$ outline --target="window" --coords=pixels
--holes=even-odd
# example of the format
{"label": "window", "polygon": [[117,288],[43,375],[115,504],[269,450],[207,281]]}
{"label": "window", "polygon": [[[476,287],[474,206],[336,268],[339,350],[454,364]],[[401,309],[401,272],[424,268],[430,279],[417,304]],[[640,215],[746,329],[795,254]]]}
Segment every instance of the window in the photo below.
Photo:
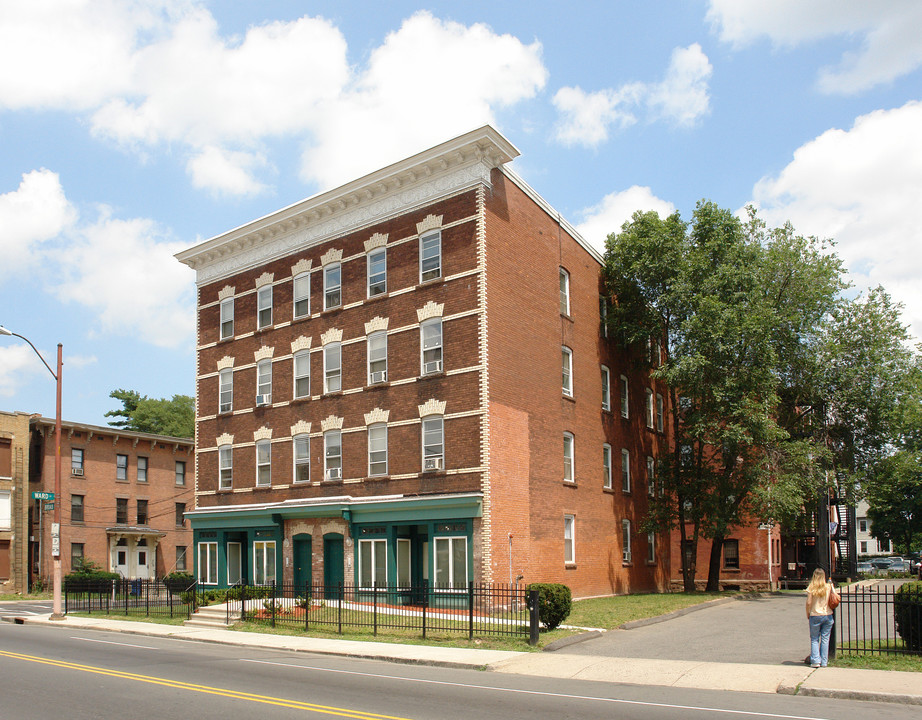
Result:
{"label": "window", "polygon": [[647,485],[648,495],[652,497],[656,492],[656,460],[652,457],[648,456],[646,459],[647,477]]}
{"label": "window", "polygon": [[175,461],[175,484],[178,486],[185,486],[186,482],[186,461]]}
{"label": "window", "polygon": [[739,541],[735,539],[724,539],[723,549],[724,567],[726,569],[739,569]]}
{"label": "window", "polygon": [[84,495],[71,495],[71,522],[78,523],[84,523]]}
{"label": "window", "polygon": [[569,316],[570,312],[569,285],[569,275],[567,271],[560,267],[559,272],[560,294],[560,314]]}
{"label": "window", "polygon": [[217,542],[200,542],[198,545],[198,582],[204,584],[213,585],[217,584]]}
{"label": "window", "polygon": [[600,333],[602,337],[608,337],[608,326],[607,322],[608,308],[608,299],[604,296],[600,296],[599,300],[600,320]]}
{"label": "window", "polygon": [[271,444],[269,440],[261,440],[256,443],[256,486],[269,486],[271,483]]}
{"label": "window", "polygon": [[84,450],[79,448],[72,448],[71,452],[72,458],[71,462],[72,472],[73,475],[83,475],[84,467]]}
{"label": "window", "polygon": [[434,318],[421,323],[421,347],[422,355],[421,359],[423,375],[442,372],[443,368],[442,333],[442,318]]}
{"label": "window", "polygon": [[71,543],[71,571],[82,566],[84,557],[84,543]]}
{"label": "window", "polygon": [[864,533],[868,532],[868,523],[866,518],[858,518],[858,531]]}
{"label": "window", "polygon": [[656,563],[656,538],[655,533],[651,532],[647,534],[647,563],[652,564]]}
{"label": "window", "polygon": [[611,446],[607,444],[603,444],[602,456],[603,466],[603,488],[608,489],[612,488],[611,450]]}
{"label": "window", "polygon": [[293,438],[294,456],[294,482],[299,483],[310,482],[310,443],[309,436],[305,435],[298,435]]}
{"label": "window", "polygon": [[411,540],[403,538],[397,538],[397,574],[396,578],[398,587],[405,588],[409,588],[412,582],[411,567]]}
{"label": "window", "polygon": [[121,525],[128,525],[128,498],[116,498],[116,524]]}
{"label": "window", "polygon": [[435,581],[437,589],[466,589],[468,576],[467,569],[467,537],[436,537],[434,541],[435,545]]}
{"label": "window", "polygon": [[324,393],[330,393],[342,391],[341,363],[341,344],[335,342],[325,345],[323,349],[324,367]]}
{"label": "window", "polygon": [[654,395],[652,390],[648,389],[646,391],[646,403],[645,407],[646,411],[646,426],[651,429],[654,427]]}
{"label": "window", "polygon": [[257,322],[257,327],[260,329],[268,327],[272,325],[272,312],[273,290],[272,285],[267,285],[260,288],[257,293],[257,309],[258,313]]}
{"label": "window", "polygon": [[620,410],[622,418],[629,418],[629,389],[627,377],[621,374],[619,382],[620,390]]}
{"label": "window", "polygon": [[256,406],[271,404],[272,382],[272,363],[271,359],[266,359],[258,362],[257,368]]}
{"label": "window", "polygon": [[228,298],[220,302],[220,340],[228,339],[234,337],[234,298]]}
{"label": "window", "polygon": [[362,588],[371,588],[376,585],[383,587],[387,585],[387,541],[383,539],[373,539],[369,540],[359,540],[359,583]]}
{"label": "window", "polygon": [[387,426],[384,423],[368,426],[368,456],[369,476],[373,476],[388,475],[388,469]]}
{"label": "window", "polygon": [[276,545],[275,541],[254,541],[254,583],[257,585],[263,585],[274,584],[276,579]]}
{"label": "window", "polygon": [[860,544],[860,553],[863,554],[867,554],[868,550],[868,545],[867,541],[861,541]]}
{"label": "window", "polygon": [[442,416],[428,416],[422,420],[423,471],[436,471],[444,469],[444,447],[443,420]]}
{"label": "window", "polygon": [[185,527],[185,519],[186,503],[174,502],[175,508],[175,525],[178,527]]}
{"label": "window", "polygon": [[631,540],[631,521],[625,518],[622,522],[622,536],[623,558],[623,563],[632,563]]}
{"label": "window", "polygon": [[573,396],[572,360],[572,350],[564,345],[562,348],[562,390],[563,394],[569,397]]}
{"label": "window", "polygon": [[232,460],[232,447],[228,445],[219,446],[218,455],[219,453],[219,489],[223,490],[232,488],[233,467]]}
{"label": "window", "polygon": [[324,433],[325,459],[325,478],[328,480],[336,480],[342,478],[342,455],[341,430],[331,430]]}
{"label": "window", "polygon": [[10,490],[0,490],[0,530],[12,530],[12,499]]}
{"label": "window", "polygon": [[176,553],[175,570],[178,571],[187,571],[187,546],[183,545],[178,545],[175,549]]}
{"label": "window", "polygon": [[386,271],[386,250],[383,248],[371,252],[367,257],[367,267],[368,297],[373,297],[387,292]]}
{"label": "window", "polygon": [[386,382],[387,378],[387,335],[386,331],[373,332],[368,336],[367,341],[368,381],[371,384]]}
{"label": "window", "polygon": [[570,433],[564,433],[563,438],[564,482],[575,482],[574,465],[574,436]]}
{"label": "window", "polygon": [[137,481],[140,483],[144,483],[148,482],[148,457],[137,457]]}
{"label": "window", "polygon": [[610,372],[608,367],[602,365],[601,368],[602,396],[602,409],[608,412],[611,408],[610,385]]}
{"label": "window", "polygon": [[324,267],[323,273],[324,281],[324,309],[326,310],[338,307],[342,304],[341,285],[341,266],[338,262]]}
{"label": "window", "polygon": [[128,456],[123,454],[116,454],[116,480],[127,481]]}
{"label": "window", "polygon": [[137,525],[147,525],[149,520],[148,509],[148,500],[144,499],[137,499]]}
{"label": "window", "polygon": [[441,277],[441,231],[436,231],[420,236],[420,281],[424,282]]}
{"label": "window", "polygon": [[662,394],[656,393],[656,428],[658,432],[663,432],[664,428],[664,400]]}
{"label": "window", "polygon": [[621,454],[621,467],[622,491],[627,493],[631,492],[630,458],[630,454],[628,449],[622,449]]}
{"label": "window", "polygon": [[302,351],[295,354],[293,359],[294,381],[294,398],[305,398],[310,397],[310,351]]}
{"label": "window", "polygon": [[227,413],[232,411],[233,403],[233,368],[227,368],[219,371],[219,413]]}
{"label": "window", "polygon": [[564,515],[564,560],[566,564],[571,564],[575,563],[575,515]]}
{"label": "window", "polygon": [[310,316],[310,273],[306,272],[293,277],[293,314],[295,319]]}

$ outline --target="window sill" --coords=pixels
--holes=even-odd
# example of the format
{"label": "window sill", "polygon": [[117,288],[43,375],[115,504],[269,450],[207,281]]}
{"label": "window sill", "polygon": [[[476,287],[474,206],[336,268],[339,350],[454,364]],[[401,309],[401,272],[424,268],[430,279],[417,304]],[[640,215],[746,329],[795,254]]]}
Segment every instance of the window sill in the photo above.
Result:
{"label": "window sill", "polygon": [[740,574],[741,572],[740,568],[731,568],[723,567],[722,569],[721,567],[721,572],[725,573],[734,574]]}
{"label": "window sill", "polygon": [[390,475],[388,474],[386,475],[382,475],[366,476],[364,480],[365,482],[369,482],[390,481]]}
{"label": "window sill", "polygon": [[322,394],[322,398],[340,397],[344,395],[342,390],[336,390],[338,391],[326,392]]}
{"label": "window sill", "polygon": [[270,331],[274,329],[274,324],[264,326],[256,328],[254,334],[257,335]]}
{"label": "window sill", "polygon": [[622,563],[622,567],[624,567],[628,568],[633,567],[633,562],[631,561],[626,561],[628,562],[623,561]]}
{"label": "window sill", "polygon": [[373,383],[367,383],[366,386],[367,389],[372,389],[376,388],[389,387],[391,381],[387,380],[379,382]]}
{"label": "window sill", "polygon": [[430,373],[422,374],[421,373],[418,377],[419,380],[438,378],[443,378],[447,375],[443,369],[442,371]]}
{"label": "window sill", "polygon": [[575,403],[576,401],[574,395],[570,394],[562,393],[562,399],[565,400]]}
{"label": "window sill", "polygon": [[603,485],[603,492],[606,493],[613,495],[616,491],[612,488],[610,487],[604,487]]}
{"label": "window sill", "polygon": [[574,570],[577,568],[577,564],[574,560],[569,562],[565,562],[565,569],[568,570]]}
{"label": "window sill", "polygon": [[566,320],[572,323],[574,322],[574,321],[571,315],[566,313],[561,312],[560,315],[561,319]]}
{"label": "window sill", "polygon": [[291,404],[294,405],[306,403],[311,400],[311,396],[305,396],[301,397],[296,397],[291,400]]}
{"label": "window sill", "polygon": [[446,469],[442,469],[432,470],[421,470],[419,475],[430,476],[446,476],[447,474]]}
{"label": "window sill", "polygon": [[320,314],[322,315],[335,313],[341,310],[344,305],[340,304],[332,307],[324,307]]}
{"label": "window sill", "polygon": [[384,292],[369,296],[366,298],[366,302],[371,302],[379,300],[389,298],[390,293],[386,291]]}
{"label": "window sill", "polygon": [[445,279],[440,275],[439,277],[423,280],[421,278],[418,287],[423,287],[443,283]]}
{"label": "window sill", "polygon": [[577,487],[578,483],[574,480],[568,480],[564,479],[563,481],[562,479],[562,484],[566,487]]}

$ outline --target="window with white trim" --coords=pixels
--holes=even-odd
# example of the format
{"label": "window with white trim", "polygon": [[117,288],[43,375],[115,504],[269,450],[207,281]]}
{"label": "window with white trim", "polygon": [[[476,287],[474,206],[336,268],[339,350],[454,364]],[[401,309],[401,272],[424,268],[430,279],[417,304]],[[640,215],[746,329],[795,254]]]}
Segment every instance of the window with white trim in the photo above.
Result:
{"label": "window with white trim", "polygon": [[649,497],[655,496],[656,490],[656,462],[654,458],[648,455],[646,459],[647,475],[647,488]]}
{"label": "window with white trim", "polygon": [[572,357],[572,350],[566,346],[562,346],[562,390],[563,394],[569,397],[573,397]]}
{"label": "window with white trim", "polygon": [[564,517],[564,558],[565,564],[571,564],[575,563],[575,515],[565,514]]}
{"label": "window with white trim", "polygon": [[342,390],[341,344],[337,342],[326,344],[323,349],[324,367],[324,392],[329,393],[338,392]]}
{"label": "window with white trim", "polygon": [[603,488],[608,489],[612,489],[612,470],[611,463],[612,459],[611,452],[611,446],[607,443],[602,446],[603,476]]}
{"label": "window with white trim", "polygon": [[631,521],[625,518],[622,522],[622,537],[623,559],[623,563],[632,563],[631,535]]}
{"label": "window with white trim", "polygon": [[[0,530],[8,531],[12,529],[12,490],[0,490]],[[82,504],[83,496],[72,496],[75,497],[80,497],[80,511],[82,516],[83,502]]]}
{"label": "window with white trim", "polygon": [[468,578],[468,553],[466,537],[438,537],[434,538],[435,551],[434,564],[436,589],[466,589]]}
{"label": "window with white trim", "polygon": [[647,563],[652,564],[656,563],[656,534],[650,531],[647,536]]}
{"label": "window with white trim", "polygon": [[127,481],[128,456],[124,454],[116,454],[116,479],[122,481]]}
{"label": "window with white trim", "polygon": [[652,390],[648,388],[646,392],[645,411],[646,409],[646,424],[647,428],[652,429],[654,428],[655,413],[654,402],[654,395]]}
{"label": "window with white trim", "polygon": [[360,539],[359,544],[359,583],[361,588],[370,589],[375,586],[383,587],[387,586],[387,539]]}
{"label": "window with white trim", "polygon": [[219,371],[219,413],[227,413],[232,411],[233,407],[233,374],[234,372],[232,368],[226,368]]}
{"label": "window with white trim", "polygon": [[607,320],[609,301],[605,296],[600,296],[599,300],[600,320],[600,333],[602,337],[608,337],[608,327]]}
{"label": "window with white trim", "polygon": [[575,482],[574,453],[574,437],[570,432],[565,432],[563,436],[563,453],[564,473],[563,480],[570,483]]}
{"label": "window with white trim", "polygon": [[611,408],[610,377],[610,371],[608,367],[602,364],[601,369],[602,395],[602,409],[608,412]]}
{"label": "window with white trim", "polygon": [[148,471],[149,459],[140,455],[137,459],[137,482],[142,483],[148,483]]}
{"label": "window with white trim", "polygon": [[293,317],[297,319],[310,316],[310,273],[306,272],[296,275],[293,279]]}
{"label": "window with white trim", "polygon": [[367,269],[368,297],[370,298],[387,292],[386,251],[383,247],[375,250],[368,254],[367,259]]}
{"label": "window with white trim", "polygon": [[622,449],[621,454],[621,466],[622,488],[623,492],[627,493],[631,492],[630,456],[629,449]]}
{"label": "window with white trim", "polygon": [[228,339],[234,337],[234,298],[228,298],[221,301],[220,306],[220,340]]}
{"label": "window with white trim", "polygon": [[382,476],[388,474],[388,449],[387,445],[388,437],[386,424],[379,423],[369,426],[367,431],[368,439],[368,472],[369,476]]}
{"label": "window with white trim", "polygon": [[431,232],[420,235],[420,281],[424,282],[441,277],[441,230]]}
{"label": "window with white trim", "polygon": [[620,410],[622,418],[629,418],[629,386],[627,376],[621,375],[619,380],[620,394]]}
{"label": "window with white trim", "polygon": [[656,395],[656,428],[658,432],[663,432],[664,428],[664,397],[658,393]]}
{"label": "window with white trim", "polygon": [[293,358],[293,370],[294,376],[293,380],[294,398],[306,398],[310,397],[310,350],[296,352]]}
{"label": "window with white trim", "polygon": [[276,541],[255,541],[253,545],[254,555],[254,584],[259,585],[267,585],[276,583]]}
{"label": "window with white trim", "polygon": [[420,325],[421,339],[421,375],[438,373],[443,371],[443,339],[442,318],[438,317],[427,320]]}
{"label": "window with white trim", "polygon": [[84,465],[84,450],[81,448],[71,448],[71,453],[72,459],[71,458],[72,475],[83,475]]}
{"label": "window with white trim", "polygon": [[337,480],[342,479],[342,439],[340,430],[335,429],[324,432],[324,478],[327,480]]}
{"label": "window with white trim", "polygon": [[326,310],[338,307],[342,304],[341,283],[341,265],[337,262],[324,267],[323,271],[324,283],[324,309]]}
{"label": "window with white trim", "polygon": [[257,325],[259,329],[265,328],[272,325],[272,312],[273,286],[270,284],[259,288],[257,295],[257,302],[258,320]]}
{"label": "window with white trim", "polygon": [[570,277],[568,272],[561,267],[559,271],[560,299],[560,314],[567,316],[570,316]]}
{"label": "window with white trim", "polygon": [[256,443],[256,486],[269,486],[271,483],[271,442],[268,440],[261,440]]}
{"label": "window with white trim", "polygon": [[293,439],[294,483],[305,483],[310,481],[310,438],[306,433],[300,435],[296,435]]}
{"label": "window with white trim", "polygon": [[197,578],[199,583],[210,585],[216,585],[218,572],[217,565],[217,542],[200,542],[198,545],[198,573]]}
{"label": "window with white trim", "polygon": [[266,405],[271,404],[272,382],[272,362],[270,358],[257,362],[257,391],[256,405]]}
{"label": "window with white trim", "polygon": [[186,461],[175,461],[175,484],[178,486],[185,486],[186,482]]}
{"label": "window with white trim", "polygon": [[369,334],[367,338],[368,383],[373,384],[387,382],[387,332],[383,330]]}
{"label": "window with white trim", "polygon": [[422,419],[421,427],[422,437],[422,466],[424,472],[443,470],[445,466],[444,461],[444,428],[443,417],[439,415],[430,415]]}
{"label": "window with white trim", "polygon": [[223,445],[218,448],[219,470],[219,489],[223,490],[232,488],[233,466],[232,445]]}

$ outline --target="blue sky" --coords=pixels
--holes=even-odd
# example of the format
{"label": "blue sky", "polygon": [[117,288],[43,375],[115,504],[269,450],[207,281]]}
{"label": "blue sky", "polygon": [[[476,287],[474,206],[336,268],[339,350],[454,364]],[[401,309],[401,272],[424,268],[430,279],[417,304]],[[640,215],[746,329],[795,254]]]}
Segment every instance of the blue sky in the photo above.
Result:
{"label": "blue sky", "polygon": [[[679,210],[686,219],[703,197],[735,210],[755,202],[771,225],[791,221],[799,232],[834,239],[857,289],[882,284],[906,306],[905,321],[922,337],[922,233],[914,216],[922,195],[922,8],[917,0],[870,3],[859,0],[708,0],[681,2],[331,2],[148,0],[0,0],[0,324],[29,338],[53,365],[56,343],[64,343],[64,417],[103,425],[113,388],[130,388],[155,398],[194,393],[194,276],[172,254],[238,225],[490,122],[522,151],[512,167],[598,247],[637,209]],[[30,349],[16,338],[0,337],[0,409],[54,414],[54,382]]]}

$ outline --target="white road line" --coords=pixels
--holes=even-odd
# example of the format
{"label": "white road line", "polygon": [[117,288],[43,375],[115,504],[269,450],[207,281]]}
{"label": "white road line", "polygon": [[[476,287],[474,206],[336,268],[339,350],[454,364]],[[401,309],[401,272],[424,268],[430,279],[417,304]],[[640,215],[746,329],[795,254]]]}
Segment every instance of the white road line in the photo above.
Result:
{"label": "white road line", "polygon": [[81,640],[89,642],[114,645],[144,649],[158,650],[159,648],[151,646],[146,646],[134,644],[102,640],[75,636],[71,636],[71,639]]}
{"label": "white road line", "polygon": [[480,690],[490,690],[501,692],[567,699],[573,699],[629,705],[656,707],[681,710],[689,710],[757,717],[772,718],[780,720],[831,720],[812,716],[803,716],[696,706],[691,706],[600,697],[547,692],[449,682],[334,669],[261,660],[240,659],[244,662],[272,665],[285,667],[382,679],[386,679]]}

